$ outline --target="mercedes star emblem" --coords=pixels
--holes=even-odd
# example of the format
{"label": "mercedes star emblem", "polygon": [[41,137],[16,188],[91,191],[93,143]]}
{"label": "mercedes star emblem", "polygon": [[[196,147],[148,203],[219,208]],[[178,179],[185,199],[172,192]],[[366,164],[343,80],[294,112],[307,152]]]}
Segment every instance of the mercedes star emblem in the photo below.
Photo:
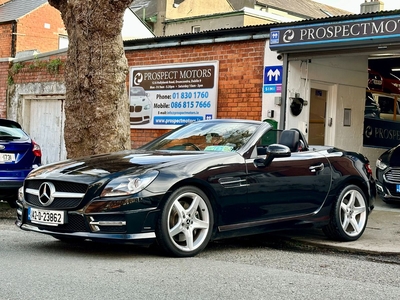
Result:
{"label": "mercedes star emblem", "polygon": [[41,184],[39,188],[39,202],[44,206],[48,206],[53,202],[54,198],[55,188],[54,184],[53,184],[49,182],[45,182]]}

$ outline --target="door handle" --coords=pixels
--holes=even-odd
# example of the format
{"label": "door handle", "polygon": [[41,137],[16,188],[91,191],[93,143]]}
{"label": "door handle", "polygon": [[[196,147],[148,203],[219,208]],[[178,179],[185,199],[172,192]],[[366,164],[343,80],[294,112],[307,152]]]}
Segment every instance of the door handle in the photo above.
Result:
{"label": "door handle", "polygon": [[310,166],[309,169],[311,172],[322,171],[324,169],[324,165],[322,162],[321,164],[314,166]]}

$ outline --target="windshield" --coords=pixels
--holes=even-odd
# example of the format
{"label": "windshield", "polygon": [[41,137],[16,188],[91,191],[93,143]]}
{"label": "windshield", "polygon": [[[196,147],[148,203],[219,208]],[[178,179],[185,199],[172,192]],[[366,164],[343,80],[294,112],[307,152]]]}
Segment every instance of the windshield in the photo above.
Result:
{"label": "windshield", "polygon": [[141,149],[152,150],[172,150],[195,151],[216,151],[220,152],[231,151],[235,151],[241,148],[250,138],[254,133],[259,125],[257,124],[242,122],[217,122],[204,122],[192,123],[177,130],[172,132],[168,135],[161,138],[142,147]]}
{"label": "windshield", "polygon": [[7,140],[27,140],[28,138],[28,136],[19,128],[0,125],[0,140]]}
{"label": "windshield", "polygon": [[141,87],[131,87],[130,91],[130,95],[133,96],[146,96],[145,90]]}

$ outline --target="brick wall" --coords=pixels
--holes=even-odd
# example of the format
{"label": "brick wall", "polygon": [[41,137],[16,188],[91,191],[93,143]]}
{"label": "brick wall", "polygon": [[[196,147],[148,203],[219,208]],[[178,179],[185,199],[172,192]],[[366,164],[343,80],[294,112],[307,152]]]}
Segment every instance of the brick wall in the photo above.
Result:
{"label": "brick wall", "polygon": [[[139,66],[161,64],[184,63],[198,62],[215,60],[219,61],[218,93],[217,118],[237,118],[261,120],[263,67],[265,40],[252,40],[235,42],[200,45],[153,49],[126,51],[129,66]],[[59,80],[62,74],[52,75],[44,70],[25,68],[14,77],[14,83],[41,82]],[[132,148],[136,148],[146,143],[168,131],[169,130],[151,129],[131,129]],[[0,80],[0,91],[4,81]],[[0,108],[1,106],[4,98],[0,98]],[[127,89],[129,82],[129,78],[127,78]]]}
{"label": "brick wall", "polygon": [[[55,55],[49,56],[44,59],[21,62],[17,62],[24,66],[17,71],[19,72],[9,72],[12,76],[13,82],[16,84],[30,83],[53,82],[64,82],[64,69],[62,64],[57,72],[49,71],[48,68],[48,64],[54,60],[60,60],[64,62],[66,58],[65,53],[64,55]],[[0,82],[0,89],[2,85],[2,82]]]}
{"label": "brick wall", "polygon": [[60,12],[58,10],[46,3],[18,20],[17,31],[18,33],[17,38],[16,51],[18,52],[28,50],[37,50],[41,53],[56,50],[58,49],[59,41],[59,34],[66,34],[65,28],[61,18]]}
{"label": "brick wall", "polygon": [[1,58],[10,57],[12,56],[12,31],[13,23],[4,23],[0,24],[0,56]]}
{"label": "brick wall", "polygon": [[[251,41],[222,43],[169,48],[134,51],[130,51],[126,53],[129,66],[137,66],[159,64],[184,63],[215,60],[219,61],[218,95],[217,118],[241,118],[246,119],[261,120],[263,67],[265,43],[264,39]],[[167,131],[168,130],[159,130],[143,129],[139,130],[131,129],[132,148],[136,148]]]}

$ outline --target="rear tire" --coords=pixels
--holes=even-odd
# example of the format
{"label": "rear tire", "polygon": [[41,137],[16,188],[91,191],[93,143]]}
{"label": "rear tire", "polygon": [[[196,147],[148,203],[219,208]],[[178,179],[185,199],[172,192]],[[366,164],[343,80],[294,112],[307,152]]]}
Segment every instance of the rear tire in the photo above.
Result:
{"label": "rear tire", "polygon": [[324,227],[323,231],[328,238],[340,241],[354,241],[361,237],[367,225],[368,213],[366,197],[361,189],[355,185],[349,185],[342,189],[332,207],[329,224]]}
{"label": "rear tire", "polygon": [[214,217],[211,204],[205,193],[198,188],[193,186],[186,186],[180,188],[173,192],[166,202],[162,209],[157,228],[156,233],[158,243],[167,254],[177,257],[190,257],[194,256],[203,250],[209,242],[212,232],[214,221]]}

